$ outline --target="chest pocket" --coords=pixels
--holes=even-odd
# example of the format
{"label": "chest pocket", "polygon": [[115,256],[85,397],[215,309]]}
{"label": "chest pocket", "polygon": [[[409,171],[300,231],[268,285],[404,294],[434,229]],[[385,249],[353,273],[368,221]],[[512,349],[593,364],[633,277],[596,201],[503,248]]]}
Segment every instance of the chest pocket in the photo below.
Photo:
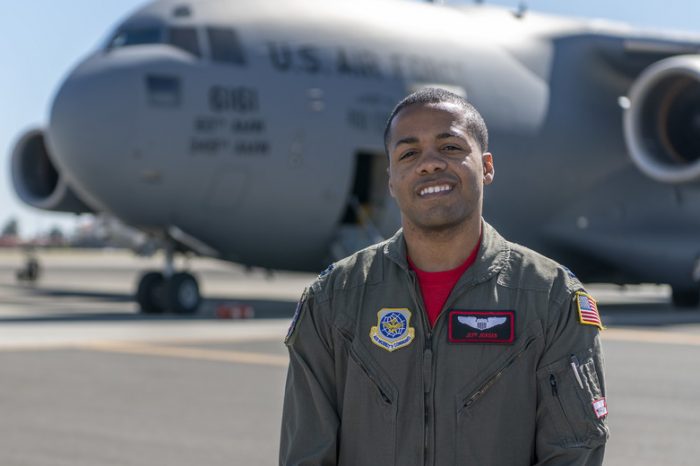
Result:
{"label": "chest pocket", "polygon": [[537,347],[542,347],[542,326],[538,320],[530,324],[513,346],[490,366],[485,375],[459,392],[456,398],[456,417],[455,464],[488,464],[529,465],[534,445],[536,419],[537,387],[535,376],[538,352]]}
{"label": "chest pocket", "polygon": [[381,368],[376,365],[360,344],[354,345],[346,339],[347,361],[343,402],[342,423],[340,429],[339,466],[368,465],[395,465],[396,453],[396,442],[398,391],[388,380]]}

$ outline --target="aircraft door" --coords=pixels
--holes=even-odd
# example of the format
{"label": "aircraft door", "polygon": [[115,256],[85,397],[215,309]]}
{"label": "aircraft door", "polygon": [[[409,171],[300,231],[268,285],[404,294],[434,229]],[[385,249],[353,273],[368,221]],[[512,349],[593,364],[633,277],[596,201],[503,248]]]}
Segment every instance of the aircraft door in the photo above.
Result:
{"label": "aircraft door", "polygon": [[354,156],[354,164],[353,179],[341,225],[338,242],[334,246],[333,254],[338,258],[368,245],[382,240],[394,234],[400,223],[400,214],[390,197],[388,186],[388,160],[385,154],[371,151],[357,151]]}

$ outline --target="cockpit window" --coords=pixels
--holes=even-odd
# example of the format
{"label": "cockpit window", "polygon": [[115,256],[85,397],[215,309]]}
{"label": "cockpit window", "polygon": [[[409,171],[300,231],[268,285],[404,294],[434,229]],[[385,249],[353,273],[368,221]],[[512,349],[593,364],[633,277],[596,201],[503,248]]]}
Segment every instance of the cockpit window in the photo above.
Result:
{"label": "cockpit window", "polygon": [[[161,23],[154,24],[153,20],[145,23],[140,21],[136,24],[133,23],[122,25],[107,43],[106,51],[124,47],[153,44],[168,44],[201,58],[206,51],[206,46],[203,53],[199,36],[200,32],[197,28],[185,26],[168,26]],[[215,62],[238,65],[246,65],[246,58],[241,43],[235,30],[224,27],[210,26],[203,29],[206,33],[202,40],[207,39],[210,59]]]}
{"label": "cockpit window", "polygon": [[170,27],[166,29],[162,26],[158,25],[139,26],[133,25],[121,27],[109,42],[106,48],[108,50],[130,46],[166,43],[183,50],[196,56],[201,58],[201,50],[196,29],[192,27]]}
{"label": "cockpit window", "polygon": [[111,49],[129,46],[149,44],[155,44],[163,42],[163,29],[159,27],[132,27],[118,30],[117,32],[109,43],[107,49]]}
{"label": "cockpit window", "polygon": [[206,29],[210,47],[211,57],[212,61],[242,65],[246,63],[245,57],[237,35],[233,29],[220,27],[207,27]]}
{"label": "cockpit window", "polygon": [[197,57],[201,57],[201,52],[196,29],[191,27],[172,27],[168,29],[168,43],[176,47],[186,51]]}

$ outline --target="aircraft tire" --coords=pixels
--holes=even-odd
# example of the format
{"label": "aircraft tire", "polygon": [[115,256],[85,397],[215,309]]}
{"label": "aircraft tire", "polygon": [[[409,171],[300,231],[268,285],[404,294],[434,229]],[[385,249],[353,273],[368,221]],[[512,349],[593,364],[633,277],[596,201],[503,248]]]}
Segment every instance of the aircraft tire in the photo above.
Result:
{"label": "aircraft tire", "polygon": [[178,314],[192,314],[196,312],[201,302],[201,297],[198,285],[197,280],[192,274],[185,272],[180,272],[173,275],[167,282],[165,288],[165,300],[168,310]]}
{"label": "aircraft tire", "polygon": [[136,294],[136,300],[139,306],[141,313],[148,314],[152,314],[161,313],[165,310],[162,297],[163,293],[163,289],[165,282],[163,274],[159,272],[151,271],[143,274],[139,282]]}
{"label": "aircraft tire", "polygon": [[675,308],[697,308],[700,304],[700,289],[672,289],[672,302]]}

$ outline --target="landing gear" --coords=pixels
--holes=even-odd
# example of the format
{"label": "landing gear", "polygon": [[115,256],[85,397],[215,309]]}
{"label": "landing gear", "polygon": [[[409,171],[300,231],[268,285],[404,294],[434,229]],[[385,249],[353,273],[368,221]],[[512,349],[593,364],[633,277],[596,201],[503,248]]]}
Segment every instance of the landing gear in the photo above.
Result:
{"label": "landing gear", "polygon": [[672,302],[674,307],[690,309],[691,308],[697,308],[700,304],[700,288],[682,289],[673,288],[672,291]]}
{"label": "landing gear", "polygon": [[41,268],[37,259],[33,256],[29,256],[26,261],[24,267],[16,272],[16,277],[18,281],[23,282],[27,282],[33,284],[38,280],[41,274]]}
{"label": "landing gear", "polygon": [[139,282],[136,294],[136,299],[142,313],[149,314],[162,313],[165,309],[162,297],[165,280],[163,274],[159,272],[151,271],[145,273],[141,278]]}
{"label": "landing gear", "polygon": [[141,312],[145,314],[156,314],[168,311],[179,314],[193,314],[198,308],[201,302],[201,296],[196,278],[192,274],[185,272],[179,272],[166,279],[162,272],[150,271],[141,276],[138,286],[136,296]]}
{"label": "landing gear", "polygon": [[174,251],[170,244],[166,249],[166,260],[164,272],[150,271],[141,276],[137,289],[136,298],[142,313],[147,314],[163,313],[167,311],[179,314],[192,314],[197,310],[201,302],[201,296],[196,278],[188,272],[174,272]]}
{"label": "landing gear", "polygon": [[195,277],[189,273],[185,272],[182,272],[172,275],[165,285],[165,301],[168,309],[173,312],[180,314],[191,314],[195,312],[199,306],[201,298],[197,281]]}

